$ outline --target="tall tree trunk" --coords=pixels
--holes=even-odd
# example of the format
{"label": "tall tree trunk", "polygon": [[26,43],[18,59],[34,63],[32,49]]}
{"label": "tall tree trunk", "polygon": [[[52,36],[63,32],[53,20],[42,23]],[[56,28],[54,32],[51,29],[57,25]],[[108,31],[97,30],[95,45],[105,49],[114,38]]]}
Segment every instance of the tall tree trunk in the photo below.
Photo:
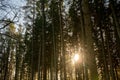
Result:
{"label": "tall tree trunk", "polygon": [[59,15],[60,27],[60,31],[61,41],[60,39],[61,43],[61,52],[62,60],[62,64],[63,72],[64,80],[66,80],[66,62],[65,57],[64,44],[64,36],[63,31],[62,18],[62,2],[64,1],[60,0],[59,1]]}
{"label": "tall tree trunk", "polygon": [[93,80],[98,80],[97,65],[96,67],[95,54],[93,44],[92,33],[92,29],[91,18],[89,6],[89,0],[82,0],[82,9],[84,18],[84,22],[85,26],[84,24],[86,37],[85,42],[86,40],[87,53],[85,57],[86,57],[88,62],[87,61],[88,67],[90,70],[90,79]]}
{"label": "tall tree trunk", "polygon": [[24,57],[21,65],[20,76],[20,80],[23,80],[24,72],[24,64],[25,60]]}
{"label": "tall tree trunk", "polygon": [[[38,45],[40,45],[39,49],[39,53],[38,57],[39,55],[38,60],[38,80],[41,80],[41,74],[40,76],[41,72],[41,44]],[[40,36],[40,40],[41,42],[41,38]],[[39,41],[39,43],[40,43],[40,42]]]}
{"label": "tall tree trunk", "polygon": [[12,40],[8,41],[8,45],[7,50],[6,59],[5,63],[6,61],[5,65],[5,69],[4,78],[3,80],[7,80],[8,75],[7,77],[8,69],[8,62],[10,51],[10,44],[11,42],[10,41]]}
{"label": "tall tree trunk", "polygon": [[120,39],[120,25],[118,20],[116,14],[114,6],[115,6],[114,3],[115,3],[114,0],[110,0],[110,7],[112,11],[113,19],[115,24],[115,28],[117,32],[118,37],[119,35],[119,41]]}
{"label": "tall tree trunk", "polygon": [[109,62],[110,68],[110,77],[112,80],[116,80],[115,77],[115,75],[113,65],[112,56],[110,50],[109,39],[110,41],[110,30],[107,29],[106,31],[107,37],[106,41],[107,39],[107,49]]}
{"label": "tall tree trunk", "polygon": [[46,74],[45,70],[46,72],[45,61],[45,0],[41,0],[41,4],[42,16],[42,21],[43,19],[42,24],[42,62],[43,76],[43,80],[46,80],[46,76],[45,72]]}
{"label": "tall tree trunk", "polygon": [[17,46],[16,44],[16,65],[15,69],[16,67],[15,72],[15,80],[19,80],[20,78],[19,74],[20,76],[20,64],[21,60],[20,57],[21,59],[20,46],[20,41]]}
{"label": "tall tree trunk", "polygon": [[35,44],[35,0],[33,0],[33,5],[32,3],[33,9],[32,7],[33,11],[33,14],[32,19],[33,17],[32,22],[32,27],[33,25],[32,30],[32,39],[31,44],[32,48],[31,53],[31,75],[30,73],[31,78],[29,79],[34,80],[35,76],[35,65],[36,65],[38,64],[34,64],[34,58],[35,54],[38,54],[33,52],[35,52],[35,48],[33,47],[37,46]]}
{"label": "tall tree trunk", "polygon": [[18,60],[18,54],[19,54],[17,50],[16,55],[16,64],[15,69],[16,67],[15,72],[15,80],[18,80],[19,71],[18,70],[19,65]]}
{"label": "tall tree trunk", "polygon": [[102,77],[106,80],[109,80],[109,74],[107,62],[106,57],[104,44],[103,34],[101,33],[103,33],[101,28],[101,24],[100,27],[100,34],[102,41],[102,54],[103,58],[104,70],[104,77]]}
{"label": "tall tree trunk", "polygon": [[53,33],[52,31],[53,35],[51,36],[53,36],[52,40],[53,46],[53,53],[51,55],[51,63],[50,72],[51,80],[54,80],[54,72],[53,67],[54,63],[53,65],[54,59],[53,60],[55,51],[54,46],[55,48],[54,41],[54,23],[53,19],[54,21],[53,12],[53,6],[54,0],[52,0],[51,3],[52,7],[51,8],[52,12],[51,10],[52,18],[52,29]]}
{"label": "tall tree trunk", "polygon": [[[51,9],[52,9],[51,13],[52,11],[51,15],[52,13],[52,34],[53,38],[52,36],[53,49],[53,54],[51,58],[53,62],[51,62],[52,66],[51,64],[52,68],[51,66],[52,71],[51,69],[52,73],[50,74],[54,75],[53,78],[53,80],[57,80],[58,73],[57,72],[57,59],[58,57],[56,51],[56,41],[55,32],[55,28],[54,15],[55,15],[54,12],[54,8],[55,0],[52,0],[51,5],[52,5]],[[53,69],[54,67],[54,71]],[[52,80],[52,78],[50,79]],[[54,73],[53,74],[53,72],[54,72]],[[52,76],[51,75],[51,77],[52,77]]]}
{"label": "tall tree trunk", "polygon": [[[86,43],[85,40],[86,38],[85,29],[84,25],[85,27],[83,14],[82,8],[82,4],[80,4],[80,10],[81,14],[80,19],[81,23],[80,27],[81,25],[81,39],[82,37],[81,41],[81,45],[83,45],[80,47],[84,48],[82,50],[83,54],[82,52],[83,65],[82,63],[83,67],[83,78],[84,80],[88,80],[88,75],[87,66],[85,55],[86,56],[85,50],[86,52],[85,47]],[[80,3],[81,3],[81,2],[80,1]]]}
{"label": "tall tree trunk", "polygon": [[53,77],[54,72],[53,69],[53,62],[54,62],[53,58],[53,54],[51,54],[51,60],[50,73],[50,80],[54,80]]}

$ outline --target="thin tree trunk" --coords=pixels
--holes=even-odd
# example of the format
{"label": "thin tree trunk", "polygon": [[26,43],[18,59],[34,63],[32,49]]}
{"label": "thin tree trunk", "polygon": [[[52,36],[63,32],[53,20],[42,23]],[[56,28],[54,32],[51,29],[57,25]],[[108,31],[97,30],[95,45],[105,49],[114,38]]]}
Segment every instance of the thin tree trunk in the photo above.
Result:
{"label": "thin tree trunk", "polygon": [[31,42],[32,47],[31,56],[31,80],[34,80],[35,71],[34,66],[35,66],[33,61],[34,57],[34,51],[35,53],[34,48],[34,44],[35,40],[34,42],[35,34],[34,36],[35,30],[35,24],[34,26],[35,20],[35,0],[33,0],[33,18],[32,22],[33,20],[32,26],[33,24],[32,31],[32,42],[31,40],[32,44]]}
{"label": "thin tree trunk", "polygon": [[[40,76],[41,72],[41,44],[38,45],[40,45],[39,49],[39,53],[38,57],[39,55],[38,60],[38,80],[41,80],[41,74]],[[41,37],[40,40],[41,42]]]}
{"label": "thin tree trunk", "polygon": [[[53,54],[51,58],[54,58],[52,59],[54,63],[52,63],[52,67],[53,67],[54,64],[54,70],[52,72],[54,72],[54,79],[53,80],[57,80],[57,75],[58,73],[57,73],[57,54],[56,54],[56,41],[55,41],[54,9],[53,9],[53,6],[52,6],[52,36],[53,36],[52,41],[53,42]],[[55,1],[54,0],[52,0],[52,5],[54,4]],[[50,68],[53,69],[53,68]],[[53,74],[53,73],[52,73]],[[52,79],[51,80],[52,80]]]}
{"label": "thin tree trunk", "polygon": [[23,57],[23,60],[20,72],[20,80],[23,80],[24,70],[24,61],[25,61]]}
{"label": "thin tree trunk", "polygon": [[116,80],[119,80],[118,75],[116,68],[115,66],[115,74]]}
{"label": "thin tree trunk", "polygon": [[110,0],[110,7],[112,11],[113,18],[115,25],[116,31],[117,29],[117,33],[118,35],[120,40],[120,25],[117,18],[114,7],[114,1],[112,0]]}
{"label": "thin tree trunk", "polygon": [[110,67],[110,76],[112,80],[116,80],[115,77],[114,70],[113,66],[112,57],[110,50],[109,42],[110,38],[110,31],[108,30],[106,30],[107,36],[107,46],[108,50],[107,48],[108,52],[108,56]]}
{"label": "thin tree trunk", "polygon": [[45,4],[44,0],[42,0],[41,4],[42,14],[42,21],[43,19],[42,26],[42,62],[43,76],[43,80],[46,80],[46,75],[45,72],[46,74],[45,70],[46,71],[45,67],[46,69],[45,64],[45,40],[44,42],[45,38]]}
{"label": "thin tree trunk", "polygon": [[59,0],[59,17],[60,25],[60,29],[61,41],[60,39],[61,43],[61,50],[62,60],[63,58],[62,62],[63,66],[62,64],[63,68],[63,70],[64,80],[66,80],[66,63],[65,56],[64,45],[64,41],[63,37],[64,37],[63,31],[62,18],[62,13],[61,9],[62,5],[62,0]]}
{"label": "thin tree trunk", "polygon": [[[16,67],[15,72],[15,80],[18,80],[18,64],[16,59],[16,65],[15,69]],[[17,58],[17,57],[16,56],[16,58]]]}
{"label": "thin tree trunk", "polygon": [[10,41],[12,40],[8,41],[7,54],[5,67],[4,79],[2,80],[7,80],[7,79],[8,75],[7,77],[8,69],[8,60],[10,52],[10,44],[11,42]]}
{"label": "thin tree trunk", "polygon": [[50,80],[54,80],[53,77],[53,71],[54,73],[53,68],[53,54],[51,54],[51,61],[50,72]]}
{"label": "thin tree trunk", "polygon": [[15,80],[19,80],[19,73],[20,63],[20,59],[19,61],[20,57],[19,59],[20,55],[19,57],[20,53],[20,45],[19,47],[20,43],[18,43],[18,45],[16,47],[16,65],[15,69],[16,67],[15,72]]}
{"label": "thin tree trunk", "polygon": [[[51,75],[51,80],[54,80],[54,75],[53,77],[54,73],[53,66],[54,58],[53,60],[54,56],[54,49],[53,50],[53,54],[51,54],[51,64],[50,71],[51,69],[50,73],[51,71],[50,77]],[[51,10],[52,14],[51,12],[52,16],[52,29],[53,33],[52,31],[53,35],[52,34],[53,37],[52,41],[53,45],[53,49],[55,46],[54,45],[54,28],[53,15],[53,4],[54,0],[52,0],[51,2],[52,8],[51,6],[52,12]]]}
{"label": "thin tree trunk", "polygon": [[108,67],[106,60],[107,62],[106,57],[104,44],[103,34],[101,33],[103,33],[101,28],[101,24],[100,26],[100,34],[102,41],[102,53],[103,57],[104,69],[104,78],[105,80],[109,80],[109,76]]}

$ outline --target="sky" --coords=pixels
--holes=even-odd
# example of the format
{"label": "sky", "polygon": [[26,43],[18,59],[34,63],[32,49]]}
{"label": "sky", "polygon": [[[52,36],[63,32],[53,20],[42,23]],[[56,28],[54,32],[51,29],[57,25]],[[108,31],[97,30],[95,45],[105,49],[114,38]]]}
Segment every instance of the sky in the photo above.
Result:
{"label": "sky", "polygon": [[[6,5],[5,8],[4,6],[2,10],[1,7],[0,7],[0,20],[3,20],[3,19],[6,20],[10,19],[11,21],[14,17],[16,13],[17,14],[17,18],[14,19],[16,20],[14,20],[16,28],[20,25],[18,24],[23,25],[24,21],[24,12],[22,8],[22,6],[25,6],[26,4],[26,0],[2,0],[2,4]],[[0,27],[2,27],[1,23],[2,24],[3,24],[2,21],[0,23]],[[4,28],[3,30],[0,30],[0,31],[4,32]],[[0,6],[1,6],[1,0],[0,1]],[[16,23],[16,21],[17,21],[17,22]]]}
{"label": "sky", "polygon": [[19,7],[23,6],[27,3],[26,2],[25,0],[9,0],[9,2],[13,5],[15,5]]}
{"label": "sky", "polygon": [[[10,18],[14,17],[15,13],[19,13],[17,14],[20,15],[22,14],[22,5],[23,7],[26,3],[26,1],[24,0],[5,0],[1,2],[5,5],[7,6],[3,7],[3,9],[4,10],[0,9],[0,19],[3,19],[5,17],[9,19]],[[1,5],[1,4],[0,3],[0,5]]]}

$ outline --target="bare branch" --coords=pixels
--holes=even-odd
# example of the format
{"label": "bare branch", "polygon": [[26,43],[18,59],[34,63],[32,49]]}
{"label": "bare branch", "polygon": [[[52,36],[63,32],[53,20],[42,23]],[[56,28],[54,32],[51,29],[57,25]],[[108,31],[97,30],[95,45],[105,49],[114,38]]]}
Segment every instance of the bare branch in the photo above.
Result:
{"label": "bare branch", "polygon": [[5,22],[3,23],[7,23],[2,27],[1,26],[0,30],[3,29],[9,25],[9,24],[17,22],[18,21],[14,21],[17,16],[17,13],[16,13],[12,20],[0,20],[0,23]]}

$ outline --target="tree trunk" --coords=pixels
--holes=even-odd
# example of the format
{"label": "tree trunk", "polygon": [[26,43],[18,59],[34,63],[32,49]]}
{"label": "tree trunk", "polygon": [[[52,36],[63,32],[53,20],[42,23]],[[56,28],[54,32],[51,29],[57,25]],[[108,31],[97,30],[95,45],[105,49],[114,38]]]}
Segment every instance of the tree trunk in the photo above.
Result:
{"label": "tree trunk", "polygon": [[104,76],[103,78],[106,80],[109,80],[109,75],[107,62],[106,57],[104,44],[103,34],[101,33],[103,33],[101,28],[101,24],[100,26],[100,34],[102,41],[102,54],[103,58],[104,70],[104,74],[103,72]]}
{"label": "tree trunk", "polygon": [[[82,54],[83,64],[82,62],[83,68],[83,78],[84,80],[88,80],[88,71],[86,70],[88,70],[87,67],[86,58],[85,57],[86,55],[85,50],[86,52],[85,47],[86,43],[85,40],[86,38],[85,29],[84,25],[85,27],[84,22],[84,18],[82,8],[82,4],[80,4],[80,10],[81,14],[80,19],[81,23],[80,27],[81,25],[81,44],[82,46],[80,47],[84,48],[82,50],[83,53]],[[80,3],[81,3],[81,2],[80,1]]]}
{"label": "tree trunk", "polygon": [[[38,57],[39,55],[38,60],[38,80],[41,80],[41,74],[40,76],[41,72],[41,44],[38,45],[40,45],[39,49],[39,53]],[[40,36],[40,40],[41,42],[41,38]]]}
{"label": "tree trunk", "polygon": [[[56,51],[56,41],[55,32],[55,28],[54,15],[55,15],[54,12],[54,8],[55,0],[52,0],[51,6],[52,5],[51,9],[52,11],[51,10],[52,14],[51,12],[52,16],[52,34],[53,38],[52,36],[53,49],[53,54],[51,58],[53,62],[51,62],[51,63],[52,68],[51,66],[52,71],[51,69],[52,73],[52,74],[51,78],[53,75],[53,80],[57,80],[58,73],[57,72],[57,59],[58,57]],[[54,67],[54,71],[53,69]],[[52,78],[50,79],[52,80]],[[54,72],[54,73],[53,74],[53,72]]]}
{"label": "tree trunk", "polygon": [[35,67],[34,66],[38,64],[34,64],[33,60],[34,62],[33,58],[34,60],[34,54],[37,54],[33,52],[35,52],[34,48],[35,44],[34,45],[35,39],[34,41],[35,35],[35,24],[34,26],[35,20],[35,0],[33,0],[33,5],[32,3],[33,9],[33,15],[32,19],[33,17],[32,22],[33,20],[32,24],[33,28],[32,26],[32,39],[31,44],[32,48],[31,53],[31,72],[30,77],[31,75],[31,80],[34,80],[35,74],[35,68],[34,70]]}
{"label": "tree trunk", "polygon": [[43,80],[47,79],[46,78],[46,71],[45,73],[46,69],[44,69],[45,67],[45,0],[42,0],[41,3],[42,17],[42,21],[43,19],[42,24],[42,47],[41,45],[42,49],[42,52],[41,50],[42,54],[42,62],[43,76]]}
{"label": "tree trunk", "polygon": [[92,33],[92,29],[91,18],[89,6],[89,0],[82,0],[82,8],[84,19],[84,24],[86,37],[85,41],[86,41],[87,52],[85,58],[86,56],[88,63],[87,61],[88,67],[90,70],[90,79],[93,80],[98,80],[97,65],[96,67],[95,54],[93,44]]}
{"label": "tree trunk", "polygon": [[110,77],[112,80],[116,80],[115,77],[115,75],[113,66],[112,55],[111,55],[109,42],[110,38],[110,30],[107,29],[106,31],[107,37],[106,35],[107,39],[106,38],[107,42],[107,49],[109,62],[110,68]]}
{"label": "tree trunk", "polygon": [[119,37],[119,41],[120,39],[120,27],[116,14],[114,7],[114,0],[110,0],[110,7],[112,11],[113,18],[115,25],[115,29],[117,30],[117,34]]}
{"label": "tree trunk", "polygon": [[62,8],[61,10],[62,6],[62,0],[59,0],[59,14],[60,28],[60,34],[61,38],[60,36],[61,40],[60,39],[61,43],[61,53],[62,57],[61,55],[62,59],[61,57],[62,61],[62,65],[63,71],[64,80],[66,80],[66,62],[65,57],[64,44],[64,36],[63,31],[62,18]]}
{"label": "tree trunk", "polygon": [[10,41],[12,40],[8,41],[8,44],[6,57],[5,70],[4,76],[4,80],[8,80],[7,79],[8,75],[7,77],[8,69],[8,60],[10,52],[10,44],[11,42]]}

